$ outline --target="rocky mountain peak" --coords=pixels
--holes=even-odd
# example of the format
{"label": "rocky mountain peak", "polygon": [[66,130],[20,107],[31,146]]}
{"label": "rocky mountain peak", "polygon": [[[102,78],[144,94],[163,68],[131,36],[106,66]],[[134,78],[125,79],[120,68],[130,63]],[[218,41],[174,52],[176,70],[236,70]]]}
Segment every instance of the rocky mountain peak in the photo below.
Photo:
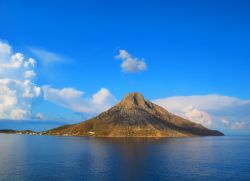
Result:
{"label": "rocky mountain peak", "polygon": [[153,104],[152,106],[151,103],[149,101],[145,100],[143,95],[142,94],[138,92],[133,92],[135,93],[130,93],[126,95],[122,101],[120,102],[120,106],[121,105],[127,108],[139,107],[141,108],[148,109],[152,108]]}
{"label": "rocky mountain peak", "polygon": [[128,104],[132,104],[139,105],[144,103],[145,102],[144,97],[141,93],[137,92],[133,92],[135,93],[131,93],[127,94],[123,100],[123,102],[127,103]]}

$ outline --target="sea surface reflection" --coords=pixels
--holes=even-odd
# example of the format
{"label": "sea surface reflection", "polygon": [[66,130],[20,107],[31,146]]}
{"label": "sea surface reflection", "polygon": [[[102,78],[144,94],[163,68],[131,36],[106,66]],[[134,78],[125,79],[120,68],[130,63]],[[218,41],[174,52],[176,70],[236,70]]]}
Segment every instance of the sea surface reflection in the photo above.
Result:
{"label": "sea surface reflection", "polygon": [[94,180],[98,181],[105,180],[171,180],[250,180],[250,156],[250,137],[244,136],[204,137],[175,139],[134,138],[98,138],[76,137],[42,136],[10,135],[0,134],[0,180],[16,180],[20,181],[25,180]]}

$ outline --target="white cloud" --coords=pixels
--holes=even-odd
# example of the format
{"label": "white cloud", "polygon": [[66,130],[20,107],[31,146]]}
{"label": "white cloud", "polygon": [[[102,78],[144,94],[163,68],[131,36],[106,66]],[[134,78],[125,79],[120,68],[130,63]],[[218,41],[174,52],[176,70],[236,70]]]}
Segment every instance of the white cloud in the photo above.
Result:
{"label": "white cloud", "polygon": [[146,64],[144,61],[134,57],[131,55],[125,50],[119,50],[119,55],[116,56],[117,59],[121,59],[122,61],[121,67],[124,72],[133,73],[144,71],[147,69],[147,65]]}
{"label": "white cloud", "polygon": [[246,126],[246,122],[241,121],[237,121],[237,122],[232,123],[230,128],[234,130],[244,129]]}
{"label": "white cloud", "polygon": [[45,50],[40,48],[30,48],[30,50],[36,57],[42,61],[43,65],[47,65],[55,63],[64,63],[68,62],[68,58],[65,57],[56,53],[48,51],[49,50]]}
{"label": "white cloud", "polygon": [[224,126],[227,126],[231,123],[226,119],[222,119],[221,121]]}
{"label": "white cloud", "polygon": [[105,110],[106,110],[112,106],[117,102],[115,97],[111,94],[109,90],[105,88],[101,88],[98,92],[93,95],[91,101],[92,107],[93,105],[94,112],[101,112]]}
{"label": "white cloud", "polygon": [[53,88],[49,86],[43,86],[42,88],[44,92],[44,99],[51,102],[69,109],[79,113],[85,113],[94,114],[99,113],[106,110],[112,106],[116,101],[116,100],[112,94],[110,93],[108,89],[104,88],[102,88],[90,98],[84,97],[84,92],[77,90],[73,88],[67,88],[59,89]]}
{"label": "white cloud", "polygon": [[249,105],[250,104],[250,100],[243,100],[233,97],[226,96],[220,95],[203,95],[199,96],[177,96],[160,99],[154,101],[166,108],[173,110],[182,108],[182,109],[186,107],[192,105],[190,106],[196,107],[200,109],[210,111],[214,111],[232,107],[239,106]]}
{"label": "white cloud", "polygon": [[207,112],[203,111],[200,110],[191,106],[189,106],[177,113],[178,114],[182,116],[187,119],[191,120],[195,122],[209,127],[209,125],[210,127],[212,123],[212,119],[211,117]]}
{"label": "white cloud", "polygon": [[[221,95],[204,95],[202,96],[178,96],[165,98],[154,100],[155,103],[176,114],[184,117],[191,120],[209,127],[218,127],[222,126],[226,128],[235,129],[235,128],[242,129],[246,128],[249,123],[250,117],[250,100],[244,100],[234,97],[225,96]],[[240,125],[238,120],[242,120]],[[243,121],[245,124],[243,127]]]}
{"label": "white cloud", "polygon": [[36,73],[32,70],[28,70],[26,71],[25,72],[24,77],[28,79],[31,78],[35,77],[36,75]]}
{"label": "white cloud", "polygon": [[41,95],[41,91],[40,87],[36,86],[33,80],[36,76],[34,68],[35,68],[35,60],[31,58],[25,59],[22,53],[13,53],[11,46],[7,43],[0,41],[0,119],[29,119],[31,115],[31,109],[32,105],[37,98]]}

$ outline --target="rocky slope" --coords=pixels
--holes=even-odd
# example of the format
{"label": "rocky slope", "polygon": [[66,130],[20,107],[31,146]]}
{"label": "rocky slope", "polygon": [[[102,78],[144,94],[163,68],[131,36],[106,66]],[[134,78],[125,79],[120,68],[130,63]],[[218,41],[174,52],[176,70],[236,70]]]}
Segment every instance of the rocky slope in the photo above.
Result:
{"label": "rocky slope", "polygon": [[197,124],[168,112],[168,111],[161,107],[149,101],[144,99],[143,95],[139,93],[131,93],[126,96],[122,101],[110,109],[93,118],[78,124],[62,126],[45,132],[42,134],[51,135],[78,136],[89,136],[112,137],[179,137],[202,136],[221,136],[224,134],[215,130],[211,130],[199,124]]}

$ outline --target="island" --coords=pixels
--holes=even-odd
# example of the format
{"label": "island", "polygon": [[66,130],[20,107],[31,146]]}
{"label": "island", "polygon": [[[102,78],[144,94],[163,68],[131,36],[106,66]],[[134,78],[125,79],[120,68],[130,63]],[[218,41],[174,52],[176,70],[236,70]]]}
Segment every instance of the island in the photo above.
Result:
{"label": "island", "polygon": [[200,124],[198,124],[171,113],[159,106],[145,99],[143,95],[137,92],[126,95],[124,99],[113,107],[95,117],[77,124],[66,125],[58,127],[57,128],[42,132],[35,132],[28,130],[24,131],[4,130],[0,130],[0,133],[18,134],[47,135],[76,136],[83,136],[106,137],[182,137],[205,136],[223,136],[224,134],[216,130],[212,130],[207,128]]}

